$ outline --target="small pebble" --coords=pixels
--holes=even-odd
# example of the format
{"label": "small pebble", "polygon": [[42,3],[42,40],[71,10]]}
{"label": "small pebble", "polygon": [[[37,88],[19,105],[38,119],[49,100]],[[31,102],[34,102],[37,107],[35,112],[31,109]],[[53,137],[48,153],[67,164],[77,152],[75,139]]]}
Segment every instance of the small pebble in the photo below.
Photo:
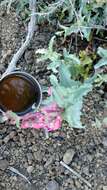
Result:
{"label": "small pebble", "polygon": [[33,166],[28,166],[27,168],[27,172],[30,173],[32,173],[33,169],[34,170]]}
{"label": "small pebble", "polygon": [[75,185],[77,188],[78,189],[82,188],[81,187],[81,185],[79,181],[77,180],[75,180]]}
{"label": "small pebble", "polygon": [[43,156],[41,152],[42,151],[38,151],[33,153],[34,157],[34,160],[39,161],[41,161],[43,158]]}
{"label": "small pebble", "polygon": [[31,64],[33,61],[33,55],[32,51],[28,50],[26,50],[24,57],[27,64]]}
{"label": "small pebble", "polygon": [[63,161],[67,164],[70,164],[73,158],[75,153],[73,149],[68,149],[64,155],[63,157]]}
{"label": "small pebble", "polygon": [[46,190],[59,190],[60,188],[59,189],[59,184],[54,180],[51,181],[50,180],[46,187]]}
{"label": "small pebble", "polygon": [[7,169],[7,168],[9,164],[6,160],[0,160],[0,170],[4,170]]}
{"label": "small pebble", "polygon": [[52,164],[54,160],[54,156],[52,156],[48,159],[47,160],[44,166],[45,168]]}
{"label": "small pebble", "polygon": [[104,91],[102,89],[97,92],[101,95],[105,94],[104,93]]}
{"label": "small pebble", "polygon": [[107,147],[107,137],[104,137],[103,140],[103,144],[106,149]]}
{"label": "small pebble", "polygon": [[11,131],[10,134],[9,134],[3,139],[4,143],[8,143],[9,140],[13,139],[13,138],[16,134],[16,132],[15,131]]}

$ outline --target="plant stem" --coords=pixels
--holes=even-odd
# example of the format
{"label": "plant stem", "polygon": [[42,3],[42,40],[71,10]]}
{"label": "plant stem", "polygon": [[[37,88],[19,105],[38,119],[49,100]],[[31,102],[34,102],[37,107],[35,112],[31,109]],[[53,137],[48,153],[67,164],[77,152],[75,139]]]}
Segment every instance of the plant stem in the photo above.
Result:
{"label": "plant stem", "polygon": [[[64,1],[65,0],[59,0],[58,2],[51,4],[48,5],[49,11],[47,12],[35,12],[34,14],[36,15],[46,17],[44,16],[49,16],[49,15],[54,13],[57,9],[63,5]],[[31,15],[32,15],[32,14],[31,13]]]}

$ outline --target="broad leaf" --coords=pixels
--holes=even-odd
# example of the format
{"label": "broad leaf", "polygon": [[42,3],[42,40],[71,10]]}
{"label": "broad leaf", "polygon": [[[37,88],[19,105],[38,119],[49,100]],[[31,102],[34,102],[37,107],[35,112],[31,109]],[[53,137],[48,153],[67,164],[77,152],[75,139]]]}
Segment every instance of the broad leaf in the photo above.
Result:
{"label": "broad leaf", "polygon": [[55,73],[59,72],[58,71],[57,68],[61,65],[61,61],[60,60],[56,60],[52,62],[51,62],[47,68],[47,69],[51,70]]}
{"label": "broad leaf", "polygon": [[50,77],[50,81],[53,86],[56,87],[58,85],[58,81],[56,76],[52,74]]}
{"label": "broad leaf", "polygon": [[66,49],[64,49],[63,52],[65,63],[68,63],[72,65],[73,63],[78,64],[80,64],[81,63],[79,58],[74,54],[72,54],[68,53]]}
{"label": "broad leaf", "polygon": [[53,36],[50,41],[49,44],[49,51],[53,51],[53,48],[55,36]]}
{"label": "broad leaf", "polygon": [[103,58],[100,60],[98,62],[94,67],[94,69],[97,69],[103,66],[107,65],[107,58],[104,58],[103,60]]}
{"label": "broad leaf", "polygon": [[97,53],[103,58],[107,58],[107,49],[105,49],[101,47],[99,47]]}
{"label": "broad leaf", "polygon": [[69,106],[65,111],[63,115],[64,119],[65,120],[69,123],[70,127],[77,128],[84,128],[81,123],[80,119],[81,115],[82,103],[81,99],[80,101],[78,101],[73,105]]}
{"label": "broad leaf", "polygon": [[[72,85],[71,77],[71,73],[70,72],[65,64],[61,64],[59,68],[59,71],[60,83],[62,86],[69,87]],[[75,83],[74,80],[73,82]]]}

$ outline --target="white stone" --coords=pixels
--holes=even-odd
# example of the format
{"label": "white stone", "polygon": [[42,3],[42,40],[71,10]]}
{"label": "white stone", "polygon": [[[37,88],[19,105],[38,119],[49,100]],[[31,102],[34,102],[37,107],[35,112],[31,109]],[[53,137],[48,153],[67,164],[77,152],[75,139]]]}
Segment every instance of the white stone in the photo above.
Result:
{"label": "white stone", "polygon": [[63,157],[63,161],[67,164],[70,164],[73,158],[75,153],[73,149],[68,149],[64,155]]}

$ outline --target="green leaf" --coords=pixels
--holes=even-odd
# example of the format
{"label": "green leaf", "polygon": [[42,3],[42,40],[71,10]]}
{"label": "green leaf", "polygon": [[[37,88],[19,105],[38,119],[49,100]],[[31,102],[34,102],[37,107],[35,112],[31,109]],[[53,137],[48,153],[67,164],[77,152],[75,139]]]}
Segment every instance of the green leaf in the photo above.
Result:
{"label": "green leaf", "polygon": [[64,119],[65,120],[69,123],[70,127],[77,128],[84,128],[81,123],[80,119],[81,115],[82,103],[81,99],[80,101],[78,101],[73,105],[69,106],[65,111],[63,115]]}
{"label": "green leaf", "polygon": [[75,93],[74,100],[74,102],[78,101],[79,99],[83,98],[83,96],[87,95],[88,92],[92,90],[92,84],[91,83],[89,84],[84,84],[77,88],[74,93]]}
{"label": "green leaf", "polygon": [[95,86],[100,86],[105,82],[107,82],[107,74],[97,74],[95,80]]}
{"label": "green leaf", "polygon": [[53,86],[56,87],[58,85],[58,81],[56,76],[52,74],[50,77],[50,81]]}
{"label": "green leaf", "polygon": [[[78,128],[82,128],[83,127],[81,123],[81,117],[82,113],[81,111],[83,103],[83,98],[88,92],[92,90],[92,84],[93,80],[89,81],[88,80],[82,84],[78,81],[74,81],[69,78],[68,79],[65,73],[62,73],[65,71],[66,71],[66,66],[62,64],[60,68],[64,70],[62,71],[61,69],[62,76],[61,75],[62,82],[60,81],[58,82],[57,78],[55,75],[51,75],[52,92],[52,100],[56,102],[59,106],[60,108],[61,106],[64,110],[63,116],[65,120],[69,123],[70,126]],[[67,80],[68,80],[68,84],[67,81]],[[73,81],[73,86],[72,84]],[[64,74],[64,76],[62,75]],[[69,76],[70,78],[70,75]]]}
{"label": "green leaf", "polygon": [[61,65],[61,61],[60,60],[56,60],[56,61],[51,62],[47,68],[48,69],[53,71],[53,73],[57,73],[58,72],[57,68]]}
{"label": "green leaf", "polygon": [[63,51],[63,52],[65,63],[68,63],[72,65],[73,64],[80,64],[81,63],[78,57],[74,54],[69,54],[65,48]]}
{"label": "green leaf", "polygon": [[[51,69],[52,67],[52,70],[56,72],[56,69],[60,63],[60,60],[61,54],[56,52],[56,51],[53,50],[53,47],[55,36],[53,36],[50,41],[49,44],[49,45],[48,49],[43,49],[45,48],[39,49],[36,51],[36,54],[41,54],[41,58],[39,60],[41,61],[50,59],[48,60],[51,60],[53,62],[50,66]],[[54,67],[55,65],[55,69]]]}
{"label": "green leaf", "polygon": [[19,128],[20,126],[20,117],[15,113],[11,111],[10,112],[10,116],[14,119],[16,123],[16,127]]}
{"label": "green leaf", "polygon": [[55,33],[56,35],[61,36],[63,36],[61,35],[65,32],[63,31],[59,31]]}
{"label": "green leaf", "polygon": [[63,108],[64,107],[63,96],[57,88],[53,88],[52,90],[52,94],[53,98],[58,105],[59,107]]}
{"label": "green leaf", "polygon": [[[75,87],[80,85],[81,83],[79,81],[75,81],[71,79],[72,77],[72,73],[70,69],[68,67],[68,65],[67,65],[63,63],[62,63],[59,68],[59,73],[60,85],[63,86],[67,87],[71,87],[75,86]],[[73,69],[72,70],[73,72]]]}
{"label": "green leaf", "polygon": [[84,35],[84,36],[87,40],[88,42],[90,40],[90,36],[91,30],[92,29],[88,28],[83,27],[81,30]]}
{"label": "green leaf", "polygon": [[49,44],[49,51],[52,52],[53,51],[53,47],[55,38],[55,36],[53,36],[50,41]]}
{"label": "green leaf", "polygon": [[97,69],[103,66],[107,65],[107,58],[105,58],[98,61],[98,62],[94,67],[94,69]]}
{"label": "green leaf", "polygon": [[52,103],[53,102],[54,102],[53,96],[52,95],[50,96],[46,99],[42,101],[41,106],[48,105]]}
{"label": "green leaf", "polygon": [[103,81],[106,82],[107,82],[107,74],[103,74],[102,77]]}
{"label": "green leaf", "polygon": [[63,25],[59,24],[59,26],[62,30],[63,28],[64,34],[64,38],[65,38],[73,33],[78,33],[78,26],[73,24],[69,27],[67,27]]}
{"label": "green leaf", "polygon": [[[73,97],[72,95],[71,102],[68,107],[65,108],[65,111],[63,115],[65,120],[68,122],[71,127],[79,128],[83,128],[83,127],[81,123],[81,117],[82,113],[81,111],[83,103],[83,98],[86,94],[87,95],[88,92],[92,90],[92,85],[82,84],[84,85],[82,85],[78,88],[74,89],[74,91],[72,91]],[[67,102],[69,99],[68,97],[68,99]]]}
{"label": "green leaf", "polygon": [[107,58],[107,49],[105,49],[101,47],[99,47],[97,53],[103,58]]}
{"label": "green leaf", "polygon": [[60,85],[67,87],[70,87],[72,84],[71,78],[71,74],[66,65],[62,63],[59,68],[59,73],[60,81]]}

